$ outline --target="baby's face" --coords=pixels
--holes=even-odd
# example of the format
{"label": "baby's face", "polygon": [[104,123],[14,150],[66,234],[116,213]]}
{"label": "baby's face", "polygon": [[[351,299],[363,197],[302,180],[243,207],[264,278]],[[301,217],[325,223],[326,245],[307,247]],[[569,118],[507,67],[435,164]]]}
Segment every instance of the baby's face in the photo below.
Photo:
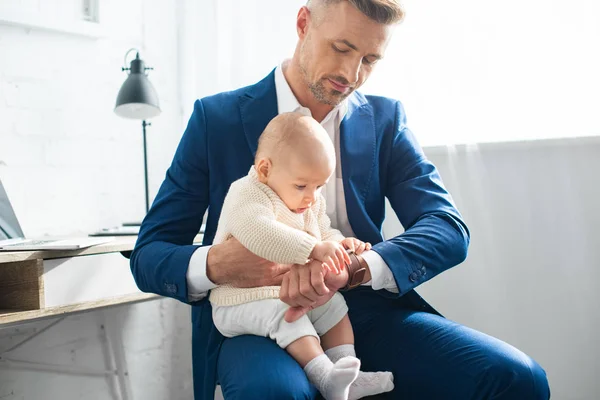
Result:
{"label": "baby's face", "polygon": [[329,162],[316,163],[309,165],[292,156],[280,165],[273,165],[267,181],[267,185],[276,192],[290,210],[296,213],[302,213],[312,206],[318,199],[322,188],[327,182],[333,171],[334,165]]}

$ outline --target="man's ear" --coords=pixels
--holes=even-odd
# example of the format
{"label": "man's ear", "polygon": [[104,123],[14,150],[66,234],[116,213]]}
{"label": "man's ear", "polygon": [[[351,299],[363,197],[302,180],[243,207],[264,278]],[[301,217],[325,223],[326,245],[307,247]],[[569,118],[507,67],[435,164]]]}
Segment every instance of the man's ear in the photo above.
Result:
{"label": "man's ear", "polygon": [[259,181],[264,184],[266,184],[268,180],[268,178],[272,168],[272,164],[269,158],[260,158],[256,164],[255,166]]}
{"label": "man's ear", "polygon": [[303,6],[299,11],[297,17],[297,22],[296,26],[299,39],[305,39],[308,29],[309,22],[311,18],[311,13],[307,6]]}

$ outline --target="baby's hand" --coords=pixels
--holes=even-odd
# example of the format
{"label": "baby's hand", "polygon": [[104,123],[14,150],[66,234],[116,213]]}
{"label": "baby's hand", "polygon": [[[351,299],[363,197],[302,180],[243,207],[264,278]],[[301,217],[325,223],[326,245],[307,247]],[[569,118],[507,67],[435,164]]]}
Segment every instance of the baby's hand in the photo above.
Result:
{"label": "baby's hand", "polygon": [[349,249],[358,255],[362,254],[363,252],[371,249],[371,244],[367,242],[363,242],[355,238],[349,237],[342,240],[341,243],[345,249]]}
{"label": "baby's hand", "polygon": [[324,267],[328,268],[332,272],[339,274],[345,265],[349,265],[351,261],[342,244],[334,241],[324,241],[315,245],[310,256],[313,259],[322,262]]}

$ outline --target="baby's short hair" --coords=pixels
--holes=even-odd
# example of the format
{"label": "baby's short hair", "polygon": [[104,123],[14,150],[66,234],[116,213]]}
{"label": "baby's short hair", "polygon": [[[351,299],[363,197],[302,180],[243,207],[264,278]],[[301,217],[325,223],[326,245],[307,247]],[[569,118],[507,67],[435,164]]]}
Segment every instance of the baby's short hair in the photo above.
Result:
{"label": "baby's short hair", "polygon": [[335,150],[332,142],[324,128],[315,120],[311,117],[295,112],[289,112],[280,114],[271,120],[261,135],[259,139],[255,160],[263,158],[277,159],[281,157],[289,157],[289,152],[299,153],[309,162],[317,157],[326,157],[331,158],[335,164]]}

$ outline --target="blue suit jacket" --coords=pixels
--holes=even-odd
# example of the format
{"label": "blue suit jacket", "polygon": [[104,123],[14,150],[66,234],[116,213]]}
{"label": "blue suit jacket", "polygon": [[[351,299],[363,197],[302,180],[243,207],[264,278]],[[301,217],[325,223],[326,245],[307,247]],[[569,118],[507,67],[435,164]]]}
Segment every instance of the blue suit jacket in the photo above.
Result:
{"label": "blue suit jacket", "polygon": [[[349,221],[357,238],[373,243],[373,249],[381,255],[391,269],[400,292],[395,294],[382,290],[374,293],[389,297],[405,296],[416,309],[436,312],[411,289],[466,259],[469,232],[433,165],[425,157],[415,138],[405,124],[405,115],[400,101],[354,93],[349,98],[349,109],[341,125],[340,146],[344,190]],[[186,273],[191,255],[197,248],[192,242],[200,227],[204,213],[209,208],[203,245],[212,243],[225,196],[231,183],[245,175],[252,164],[259,137],[269,121],[278,114],[274,72],[252,86],[198,100],[165,179],[149,212],[143,222],[138,240],[131,257],[131,268],[139,289],[188,302]],[[194,384],[196,399],[212,399],[215,386],[217,357],[223,338],[212,323],[210,303],[205,299],[192,304]],[[383,242],[381,228],[385,215],[384,200],[387,196],[406,231],[401,235]],[[345,295],[352,296],[353,290]]]}

